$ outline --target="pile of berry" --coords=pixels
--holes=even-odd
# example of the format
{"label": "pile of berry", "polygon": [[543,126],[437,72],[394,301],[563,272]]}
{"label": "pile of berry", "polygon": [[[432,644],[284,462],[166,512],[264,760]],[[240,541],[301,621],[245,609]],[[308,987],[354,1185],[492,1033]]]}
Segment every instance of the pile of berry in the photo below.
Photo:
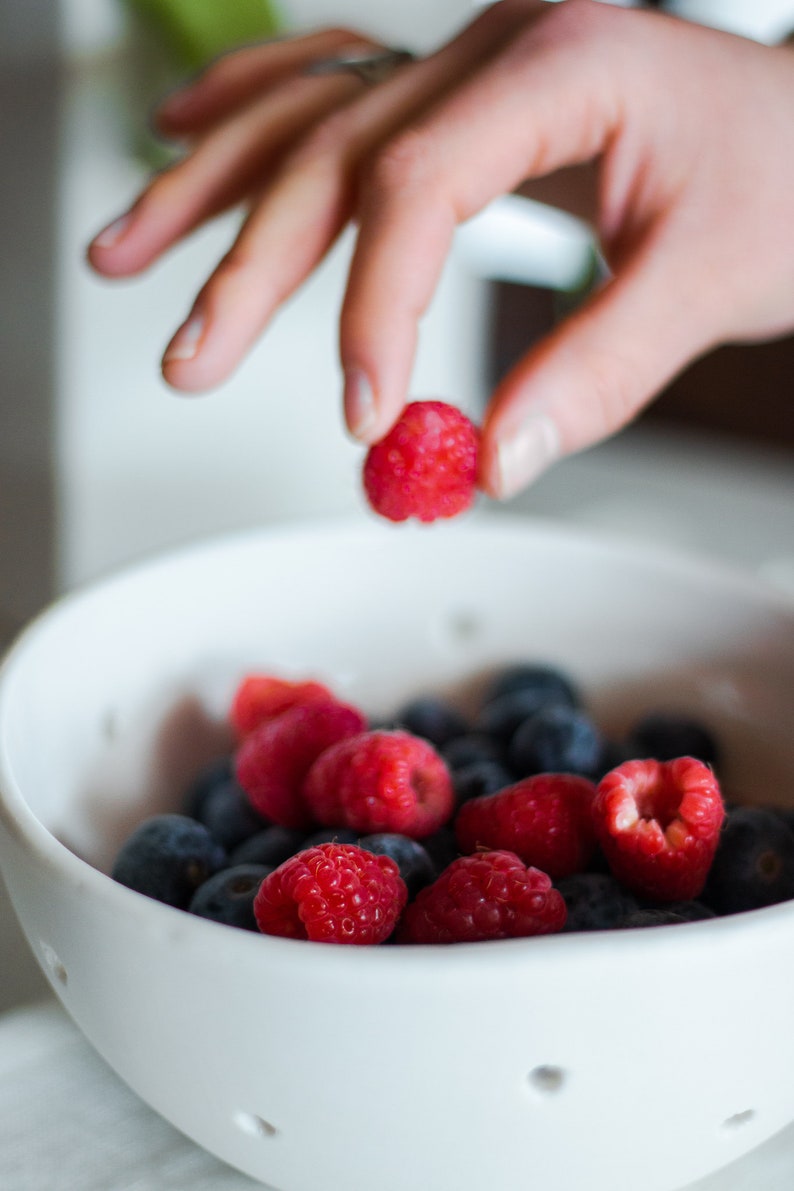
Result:
{"label": "pile of berry", "polygon": [[438,696],[419,697],[400,708],[388,724],[376,724],[321,683],[253,674],[240,681],[229,713],[236,748],[203,771],[186,794],[182,812],[146,819],[122,846],[112,872],[117,881],[148,896],[215,921],[267,934],[335,943],[452,943],[683,922],[765,906],[794,897],[794,815],[770,808],[726,807],[717,779],[720,765],[717,744],[708,730],[690,719],[665,713],[646,716],[619,742],[602,735],[570,677],[545,664],[506,667],[492,677],[472,718]]}

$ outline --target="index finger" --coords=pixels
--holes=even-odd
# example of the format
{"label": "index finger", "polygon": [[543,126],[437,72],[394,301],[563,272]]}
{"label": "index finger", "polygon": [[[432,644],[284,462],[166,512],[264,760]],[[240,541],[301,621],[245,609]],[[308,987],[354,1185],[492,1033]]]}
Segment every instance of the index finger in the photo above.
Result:
{"label": "index finger", "polygon": [[[362,179],[358,212],[360,227],[341,316],[340,349],[345,376],[345,411],[350,431],[365,442],[375,442],[392,426],[405,402],[421,317],[432,298],[457,226],[483,208],[492,199],[515,188],[522,180],[593,159],[607,145],[621,117],[614,82],[614,53],[610,56],[603,36],[594,36],[590,18],[599,6],[574,2],[554,10],[532,10],[527,26],[424,115],[388,141],[367,166]],[[597,33],[603,33],[603,21],[598,17]]]}

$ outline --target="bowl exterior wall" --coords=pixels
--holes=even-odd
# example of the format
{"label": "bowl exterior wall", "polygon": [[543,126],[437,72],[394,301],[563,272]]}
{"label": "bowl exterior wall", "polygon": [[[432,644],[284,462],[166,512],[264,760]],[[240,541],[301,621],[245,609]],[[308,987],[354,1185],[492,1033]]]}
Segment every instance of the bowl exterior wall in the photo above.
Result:
{"label": "bowl exterior wall", "polygon": [[[504,661],[535,657],[566,665],[619,717],[674,680],[684,700],[737,727],[731,771],[746,779],[759,767],[794,773],[778,701],[794,689],[793,617],[750,590],[608,547],[525,527],[476,528],[438,536],[351,531],[245,537],[143,569],[62,605],[30,631],[7,661],[0,687],[0,864],[28,940],[60,999],[99,1052],[146,1101],[208,1150],[280,1191],[447,1191],[584,1191],[669,1191],[733,1160],[794,1119],[794,1038],[787,1028],[794,963],[794,905],[676,928],[447,948],[334,948],[262,938],[192,918],[125,890],[102,873],[104,840],[146,806],[165,805],[198,752],[220,746],[219,713],[241,668],[264,667],[325,678],[375,712],[428,683],[443,688]],[[178,747],[189,725],[195,750],[187,761]]]}

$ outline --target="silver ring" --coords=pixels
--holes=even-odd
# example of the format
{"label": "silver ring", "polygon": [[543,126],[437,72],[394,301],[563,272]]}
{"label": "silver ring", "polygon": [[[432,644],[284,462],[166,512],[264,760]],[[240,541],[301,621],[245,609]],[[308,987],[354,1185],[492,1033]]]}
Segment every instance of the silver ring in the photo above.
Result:
{"label": "silver ring", "polygon": [[388,48],[374,52],[352,52],[315,60],[304,67],[304,75],[326,75],[340,73],[352,73],[368,86],[375,85],[386,80],[398,67],[416,59],[415,55],[408,50],[395,48]]}

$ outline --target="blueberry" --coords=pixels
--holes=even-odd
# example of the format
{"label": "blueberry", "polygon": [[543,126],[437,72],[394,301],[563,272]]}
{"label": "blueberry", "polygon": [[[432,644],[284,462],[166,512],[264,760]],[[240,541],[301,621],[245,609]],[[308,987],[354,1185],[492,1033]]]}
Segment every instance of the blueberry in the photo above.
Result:
{"label": "blueberry", "polygon": [[431,858],[438,875],[461,854],[456,838],[454,830],[451,826],[444,826],[433,834],[422,839],[422,845]]}
{"label": "blueberry", "polygon": [[271,826],[250,837],[234,849],[229,859],[232,865],[255,864],[276,867],[302,848],[305,835],[304,831],[278,826]]}
{"label": "blueberry", "polygon": [[539,705],[554,703],[561,703],[573,707],[581,706],[582,701],[579,692],[570,677],[555,667],[538,663],[519,663],[504,668],[493,676],[487,688],[483,702],[490,702],[508,694],[519,692],[528,692],[535,696]]}
{"label": "blueberry", "polygon": [[756,807],[740,807],[729,812],[724,822],[717,850],[707,880],[702,899],[719,914],[729,914],[763,907],[794,898],[794,834],[780,817],[772,810]]}
{"label": "blueberry", "polygon": [[644,717],[631,728],[625,746],[634,759],[653,758],[660,761],[668,761],[683,756],[692,756],[715,768],[719,760],[719,749],[713,734],[703,725],[695,720],[684,716],[660,712],[655,712]]}
{"label": "blueberry", "polygon": [[436,869],[430,856],[422,844],[406,836],[395,833],[377,833],[361,837],[358,842],[361,847],[375,854],[388,856],[397,864],[402,878],[407,887],[409,899],[413,899],[419,891],[434,880],[436,876]]}
{"label": "blueberry", "polygon": [[680,924],[712,918],[716,915],[707,907],[696,901],[673,903],[663,907],[642,907],[630,913],[620,922],[616,924],[618,929],[640,928]]}
{"label": "blueberry", "polygon": [[226,853],[204,826],[186,815],[164,814],[146,819],[128,838],[118,853],[112,871],[114,879],[128,887],[164,903],[183,909],[187,907],[196,889],[209,877],[226,864]]}
{"label": "blueberry", "polygon": [[464,768],[475,762],[488,761],[503,761],[503,750],[494,738],[484,733],[469,732],[465,735],[453,739],[441,748],[441,754],[447,765],[453,772],[457,769]]}
{"label": "blueberry", "polygon": [[453,772],[452,779],[456,803],[458,805],[473,798],[492,794],[513,784],[512,775],[500,762],[488,760],[474,762]]}
{"label": "blueberry", "polygon": [[603,873],[576,873],[560,879],[554,884],[566,902],[567,916],[564,931],[574,932],[613,929],[628,915],[638,909],[638,902],[613,876]]}
{"label": "blueberry", "polygon": [[325,843],[331,843],[357,845],[359,840],[358,832],[344,827],[326,827],[317,830],[304,838],[300,850],[307,849]]}
{"label": "blueberry", "polygon": [[398,710],[395,719],[405,730],[428,741],[436,748],[440,748],[456,737],[466,734],[470,728],[469,723],[459,710],[443,699],[434,695],[426,695],[415,699],[405,704]]}
{"label": "blueberry", "polygon": [[551,772],[589,776],[598,770],[603,748],[601,734],[589,716],[582,711],[560,705],[543,708],[517,728],[510,743],[508,757],[512,771],[519,777]]}
{"label": "blueberry", "polygon": [[217,786],[224,784],[233,777],[233,759],[231,755],[226,755],[210,762],[201,769],[187,789],[183,799],[183,813],[200,821],[204,804],[207,798]]}
{"label": "blueberry", "polygon": [[274,869],[261,865],[239,865],[217,872],[200,886],[192,897],[188,907],[190,913],[221,923],[251,931],[258,931],[253,905],[254,900],[262,881]]}
{"label": "blueberry", "polygon": [[509,692],[483,705],[477,718],[475,726],[478,731],[492,738],[499,745],[506,749],[518,727],[549,704],[539,697],[536,692],[519,690],[515,692]]}
{"label": "blueberry", "polygon": [[270,825],[269,821],[254,810],[248,797],[233,777],[212,788],[204,798],[200,813],[197,817],[207,828],[213,836],[227,851],[231,851],[244,841]]}

